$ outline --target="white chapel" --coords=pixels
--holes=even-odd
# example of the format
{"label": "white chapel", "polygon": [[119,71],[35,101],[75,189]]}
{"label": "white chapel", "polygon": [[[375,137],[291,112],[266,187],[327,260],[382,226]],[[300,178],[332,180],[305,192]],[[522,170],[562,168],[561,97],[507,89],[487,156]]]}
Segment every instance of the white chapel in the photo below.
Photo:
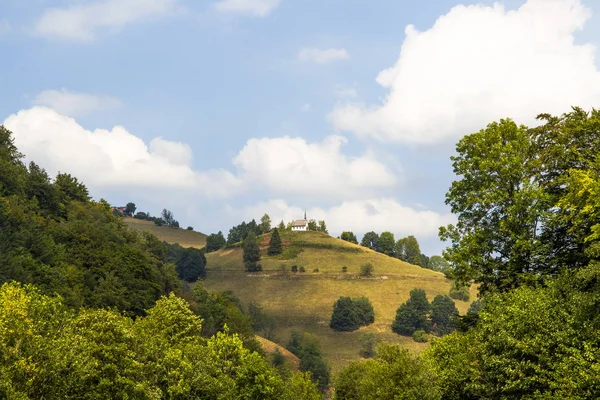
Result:
{"label": "white chapel", "polygon": [[304,214],[304,219],[298,220],[294,220],[292,223],[292,231],[307,231],[308,229],[308,221],[306,215],[306,210]]}

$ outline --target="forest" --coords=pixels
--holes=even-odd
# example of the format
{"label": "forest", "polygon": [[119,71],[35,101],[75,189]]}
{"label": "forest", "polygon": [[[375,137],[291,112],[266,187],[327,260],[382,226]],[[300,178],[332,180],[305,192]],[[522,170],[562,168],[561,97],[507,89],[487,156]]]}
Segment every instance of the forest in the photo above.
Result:
{"label": "forest", "polygon": [[[154,236],[129,230],[104,200],[92,201],[84,184],[66,173],[52,178],[33,161],[26,167],[9,131],[0,127],[0,388],[0,397],[20,399],[38,398],[299,399],[335,398],[340,399],[587,399],[600,397],[600,319],[597,314],[600,298],[600,111],[575,108],[560,116],[538,115],[539,126],[525,127],[505,118],[459,140],[452,162],[455,179],[447,193],[446,203],[457,217],[457,224],[440,227],[440,238],[448,243],[443,264],[444,273],[456,283],[456,289],[475,283],[480,297],[467,314],[459,317],[446,296],[435,297],[431,303],[417,287],[398,311],[393,332],[409,335],[432,331],[437,335],[426,350],[416,354],[398,345],[381,343],[362,360],[352,362],[332,378],[321,359],[319,345],[313,339],[294,332],[287,349],[301,358],[301,372],[292,372],[265,356],[253,338],[261,310],[254,308],[252,319],[232,293],[213,293],[187,283],[205,276],[205,253],[165,244]],[[266,230],[266,220],[233,227],[227,240],[219,232],[206,243],[216,249],[242,241],[248,256],[243,267],[249,272],[260,270],[260,254],[256,255],[256,235]],[[373,307],[366,298],[339,297],[329,326],[343,332],[372,323]],[[396,242],[392,236],[372,233],[363,244],[394,257],[412,257],[410,263],[428,263],[409,237]],[[269,248],[273,255],[282,251],[278,239]],[[357,242],[353,232],[344,232],[342,239]]]}

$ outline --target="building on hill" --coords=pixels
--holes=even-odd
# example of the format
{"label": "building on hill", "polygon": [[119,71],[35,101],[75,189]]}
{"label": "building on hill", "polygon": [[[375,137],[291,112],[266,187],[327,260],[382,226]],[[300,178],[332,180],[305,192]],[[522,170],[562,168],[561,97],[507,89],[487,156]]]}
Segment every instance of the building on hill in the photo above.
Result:
{"label": "building on hill", "polygon": [[308,221],[306,215],[306,210],[304,214],[304,219],[298,220],[294,220],[292,223],[292,231],[308,231]]}

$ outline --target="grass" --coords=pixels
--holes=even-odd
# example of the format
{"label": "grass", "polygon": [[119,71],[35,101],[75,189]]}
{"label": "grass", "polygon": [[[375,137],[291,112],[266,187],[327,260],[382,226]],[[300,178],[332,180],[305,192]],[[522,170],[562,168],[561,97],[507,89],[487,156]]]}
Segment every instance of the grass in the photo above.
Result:
{"label": "grass", "polygon": [[174,228],[163,226],[157,226],[154,222],[127,217],[123,217],[123,221],[130,227],[137,230],[150,232],[162,240],[171,243],[177,243],[184,247],[188,247],[201,248],[206,246],[206,235],[202,233],[194,231],[190,231],[180,228]]}
{"label": "grass", "polygon": [[[243,252],[242,248],[230,248],[207,254],[207,278],[203,283],[208,290],[215,291],[232,290],[245,304],[254,301],[261,305],[266,313],[275,319],[278,327],[275,342],[281,345],[287,344],[291,331],[308,332],[319,337],[324,354],[331,364],[334,373],[349,362],[358,359],[360,347],[359,334],[367,331],[374,332],[379,339],[401,344],[414,351],[420,351],[427,347],[428,343],[415,343],[412,338],[399,336],[390,331],[397,307],[408,299],[410,290],[420,288],[425,290],[430,301],[438,294],[448,294],[451,284],[443,274],[406,263],[362,247],[316,232],[281,232],[285,256],[268,257],[266,253],[270,235],[259,237],[262,254],[263,271],[258,273],[244,273],[242,258]],[[347,333],[335,332],[328,327],[334,301],[341,296],[367,296],[373,304],[376,316],[375,323],[358,331]],[[360,266],[366,263],[374,264],[374,275],[368,278],[359,277]],[[455,301],[460,312],[465,314],[470,302]],[[307,272],[290,273],[292,265],[305,268]],[[477,296],[474,288],[470,291],[472,300]],[[342,266],[347,266],[347,273],[342,272]],[[310,272],[316,268],[320,269],[318,273]]]}

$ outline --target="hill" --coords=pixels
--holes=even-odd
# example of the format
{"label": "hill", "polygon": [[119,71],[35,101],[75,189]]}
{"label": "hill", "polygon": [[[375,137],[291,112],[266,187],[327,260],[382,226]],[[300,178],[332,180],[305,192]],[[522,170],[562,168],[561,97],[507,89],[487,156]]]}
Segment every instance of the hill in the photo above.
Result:
{"label": "hill", "polygon": [[[261,305],[266,314],[275,319],[277,327],[274,341],[282,345],[286,344],[292,330],[311,333],[319,337],[323,351],[335,372],[350,361],[359,358],[360,341],[359,337],[361,332],[374,332],[379,339],[400,343],[417,351],[425,348],[427,344],[416,343],[410,338],[402,337],[390,332],[397,306],[408,299],[410,290],[414,288],[421,288],[425,290],[430,301],[438,294],[449,294],[450,283],[443,274],[416,266],[319,232],[295,232],[283,231],[281,235],[284,246],[283,254],[269,258],[266,253],[270,235],[259,236],[263,271],[258,273],[248,273],[244,271],[242,262],[243,250],[239,246],[207,254],[207,278],[203,283],[208,290],[215,291],[230,290],[246,304],[253,301]],[[352,333],[335,332],[328,327],[333,303],[341,296],[367,296],[373,304],[376,315],[375,323]],[[360,266],[366,263],[374,264],[374,276],[367,278],[359,277]],[[456,301],[459,311],[464,314],[469,306],[468,302]],[[297,268],[304,267],[306,272],[291,273],[294,264]],[[342,266],[347,266],[347,273],[342,272]],[[473,288],[472,299],[477,295]]]}
{"label": "hill", "polygon": [[199,232],[178,228],[173,228],[165,226],[159,226],[150,221],[142,220],[124,216],[123,221],[130,227],[137,230],[150,232],[162,240],[172,244],[177,243],[183,247],[189,247],[200,248],[205,247],[207,235]]}

